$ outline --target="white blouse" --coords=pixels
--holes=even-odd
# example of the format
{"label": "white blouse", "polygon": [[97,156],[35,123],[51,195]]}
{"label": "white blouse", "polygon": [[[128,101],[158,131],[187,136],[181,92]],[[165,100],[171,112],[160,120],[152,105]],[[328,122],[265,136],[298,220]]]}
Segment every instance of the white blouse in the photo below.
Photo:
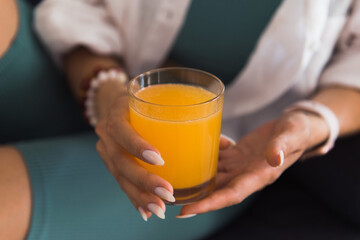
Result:
{"label": "white blouse", "polygon": [[[225,92],[223,127],[222,131],[234,138],[238,138],[266,121],[278,116],[286,106],[300,99],[306,98],[320,87],[331,85],[341,85],[360,89],[360,0],[284,0],[275,13],[270,23],[261,36],[245,67],[237,76],[233,83]],[[35,26],[42,39],[56,59],[66,52],[78,45],[83,45],[100,54],[111,54],[123,59],[131,77],[159,66],[167,55],[185,19],[191,0],[48,0],[42,2],[36,9]]]}

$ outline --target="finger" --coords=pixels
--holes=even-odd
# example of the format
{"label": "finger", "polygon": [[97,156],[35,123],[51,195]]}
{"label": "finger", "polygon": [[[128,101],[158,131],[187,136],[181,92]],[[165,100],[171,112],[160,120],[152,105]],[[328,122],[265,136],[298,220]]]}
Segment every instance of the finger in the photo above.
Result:
{"label": "finger", "polygon": [[297,127],[295,122],[286,122],[283,126],[274,132],[272,137],[266,147],[265,152],[265,158],[269,165],[275,167],[279,167],[283,165],[288,156],[298,152],[305,151],[305,145],[307,137],[307,132],[300,126],[301,122]]}
{"label": "finger", "polygon": [[227,173],[218,172],[216,175],[216,179],[215,190],[217,190],[223,188],[231,179],[231,175]]}
{"label": "finger", "polygon": [[[114,177],[117,175],[113,174],[116,172],[114,166],[111,161],[108,161],[109,157],[107,153],[106,148],[102,140],[101,139],[97,142],[96,147],[96,148],[100,156],[104,162],[108,170],[112,173]],[[128,195],[129,200],[131,201],[135,208],[137,208],[137,209],[144,221],[147,221],[150,216],[151,216],[151,212],[144,210],[144,208],[137,203],[130,193],[131,191],[128,189],[127,191],[123,191]],[[118,182],[121,188],[124,190],[124,188],[120,182],[119,179],[116,179]]]}
{"label": "finger", "polygon": [[224,159],[231,158],[238,152],[235,148],[230,148],[228,149],[219,151],[219,161],[223,161]]}
{"label": "finger", "polygon": [[144,168],[137,162],[135,158],[128,153],[124,149],[117,147],[109,136],[105,135],[102,139],[107,150],[109,160],[108,161],[112,162],[113,167],[112,174],[115,176],[121,175],[123,177],[129,180],[131,183],[144,190],[155,194],[165,200],[169,202],[175,202],[175,199],[173,195],[173,189],[172,185],[162,178],[156,175],[151,173]]}
{"label": "finger", "polygon": [[227,171],[226,164],[222,164],[222,162],[219,162],[217,168],[217,172],[226,172]]}
{"label": "finger", "polygon": [[217,167],[218,172],[223,172],[225,173],[234,171],[234,169],[238,169],[243,166],[239,165],[241,164],[231,161],[230,161],[226,159],[227,160],[220,161],[218,164],[218,169]]}
{"label": "finger", "polygon": [[156,165],[163,165],[164,161],[161,157],[159,151],[149,143],[146,141],[134,130],[129,121],[129,112],[127,104],[128,102],[124,100],[117,104],[120,106],[115,106],[116,111],[112,111],[110,115],[107,118],[100,122],[96,128],[96,133],[100,136],[109,135],[121,146],[128,152],[139,159],[151,164]]}
{"label": "finger", "polygon": [[106,167],[110,173],[114,173],[115,171],[114,165],[110,160],[109,162],[109,157],[107,151],[107,150],[104,143],[100,138],[96,144],[96,149],[104,163]]}
{"label": "finger", "polygon": [[228,159],[224,159],[224,160],[218,162],[218,166],[217,168],[218,172],[229,172],[235,169],[233,168],[236,167],[237,167],[238,163],[237,163],[233,161]]}
{"label": "finger", "polygon": [[153,214],[164,220],[165,216],[166,207],[163,201],[158,197],[148,192],[144,191],[131,183],[127,179],[120,177],[116,178],[123,190],[127,195],[130,200],[134,206],[139,212],[141,216],[145,221]]}
{"label": "finger", "polygon": [[219,189],[214,192],[208,197],[195,203],[184,206],[181,210],[179,216],[185,216],[195,214],[200,214],[221,209],[230,206],[237,204],[243,201],[247,197],[254,192],[258,191],[260,188],[259,180],[255,175],[251,175],[245,174],[236,178],[223,188]]}
{"label": "finger", "polygon": [[[134,206],[137,209],[144,221],[147,221],[151,216],[153,212],[160,218],[164,219],[165,207],[164,203],[157,197],[153,194],[146,191],[137,187],[125,178],[120,175],[116,175],[116,169],[113,164],[109,161],[104,161],[106,165],[110,172],[112,172],[115,178]],[[97,144],[97,148],[102,158],[108,159],[109,157],[106,150],[105,146],[102,140],[99,140]],[[148,208],[149,203],[152,211],[151,212]]]}
{"label": "finger", "polygon": [[237,148],[232,148],[232,149],[220,151],[219,153],[218,170],[219,171],[230,171],[234,170],[234,168],[244,167],[247,165],[248,161],[248,160],[245,159],[241,160],[241,157],[236,149]]}
{"label": "finger", "polygon": [[233,139],[229,137],[224,134],[221,134],[220,137],[220,150],[224,150],[235,146],[236,144],[235,140],[233,140]]}
{"label": "finger", "polygon": [[131,159],[129,155],[122,163],[120,161],[115,163],[117,169],[120,169],[119,174],[130,181],[131,183],[144,190],[152,193],[170,203],[175,202],[175,199],[173,195],[174,191],[172,185],[164,179],[159,176],[152,173],[148,171],[137,163],[135,159]]}
{"label": "finger", "polygon": [[114,126],[113,130],[109,131],[114,139],[131,154],[141,160],[150,164],[157,165],[164,165],[164,161],[161,156],[159,151],[141,137],[133,128],[128,121],[118,121],[116,126]]}
{"label": "finger", "polygon": [[[301,136],[287,132],[275,137],[272,141],[270,141],[266,148],[265,153],[265,158],[269,165],[273,167],[279,167],[283,165],[288,157],[289,156],[302,150],[299,144],[299,139]],[[295,136],[290,136],[293,135]]]}
{"label": "finger", "polygon": [[184,206],[181,210],[179,216],[195,214],[202,214],[208,212],[213,211],[227,207],[241,202],[242,198],[238,197],[234,197],[234,193],[231,189],[225,188],[223,189],[219,189],[214,192],[208,197],[195,203],[188,205]]}

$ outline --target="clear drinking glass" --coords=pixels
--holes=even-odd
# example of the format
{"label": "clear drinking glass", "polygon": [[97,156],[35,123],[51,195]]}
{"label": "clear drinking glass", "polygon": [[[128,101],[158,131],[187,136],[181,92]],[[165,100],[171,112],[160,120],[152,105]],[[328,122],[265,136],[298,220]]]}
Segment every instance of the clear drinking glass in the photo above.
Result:
{"label": "clear drinking glass", "polygon": [[223,83],[218,78],[211,74],[200,70],[188,68],[173,67],[152,70],[144,73],[131,80],[128,86],[130,114],[130,121],[135,130],[146,140],[159,150],[165,162],[164,166],[155,166],[136,159],[139,163],[149,171],[160,176],[172,184],[174,188],[174,195],[176,202],[171,204],[186,204],[197,201],[206,196],[212,191],[215,185],[215,178],[217,167],[224,89]]}

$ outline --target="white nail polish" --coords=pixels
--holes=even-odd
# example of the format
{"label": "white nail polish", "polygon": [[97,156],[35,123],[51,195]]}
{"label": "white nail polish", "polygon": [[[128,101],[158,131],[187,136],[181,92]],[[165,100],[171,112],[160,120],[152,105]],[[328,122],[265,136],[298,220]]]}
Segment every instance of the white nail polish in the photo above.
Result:
{"label": "white nail polish", "polygon": [[190,218],[195,216],[198,214],[188,214],[186,215],[177,215],[176,218],[181,219]]}
{"label": "white nail polish", "polygon": [[154,190],[155,194],[165,200],[169,202],[175,202],[175,199],[173,195],[166,189],[162,187],[156,187]]}
{"label": "white nail polish", "polygon": [[231,138],[223,134],[220,135],[220,136],[226,139],[230,142],[231,146],[235,146],[236,144],[235,140],[234,140]]}
{"label": "white nail polish", "polygon": [[280,164],[278,165],[279,167],[283,165],[284,163],[284,154],[283,150],[280,150],[279,152],[280,160]]}
{"label": "white nail polish", "polygon": [[143,158],[149,163],[155,165],[164,165],[164,161],[161,157],[160,155],[153,151],[149,150],[146,150],[142,152],[142,154]]}
{"label": "white nail polish", "polygon": [[143,208],[142,207],[138,207],[138,210],[141,215],[141,216],[146,223],[148,219],[146,214]]}
{"label": "white nail polish", "polygon": [[148,209],[149,210],[153,213],[158,217],[161,219],[165,219],[165,215],[163,211],[159,206],[154,203],[150,203],[147,205]]}

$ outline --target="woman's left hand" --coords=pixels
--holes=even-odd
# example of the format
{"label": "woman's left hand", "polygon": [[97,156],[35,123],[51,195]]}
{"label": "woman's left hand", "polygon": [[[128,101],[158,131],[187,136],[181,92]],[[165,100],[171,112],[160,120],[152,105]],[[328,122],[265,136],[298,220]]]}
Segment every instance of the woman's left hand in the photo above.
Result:
{"label": "woman's left hand", "polygon": [[251,194],[262,189],[266,186],[272,183],[308,149],[316,144],[315,140],[326,138],[327,134],[327,129],[323,127],[318,127],[317,132],[313,132],[314,126],[326,126],[321,118],[315,115],[298,111],[294,111],[286,114],[277,120],[267,123],[250,133],[238,142],[235,147],[220,151],[219,156],[219,162],[216,183],[216,189],[211,195],[195,203],[182,207],[181,214],[177,217],[184,217],[216,210],[240,203]]}

